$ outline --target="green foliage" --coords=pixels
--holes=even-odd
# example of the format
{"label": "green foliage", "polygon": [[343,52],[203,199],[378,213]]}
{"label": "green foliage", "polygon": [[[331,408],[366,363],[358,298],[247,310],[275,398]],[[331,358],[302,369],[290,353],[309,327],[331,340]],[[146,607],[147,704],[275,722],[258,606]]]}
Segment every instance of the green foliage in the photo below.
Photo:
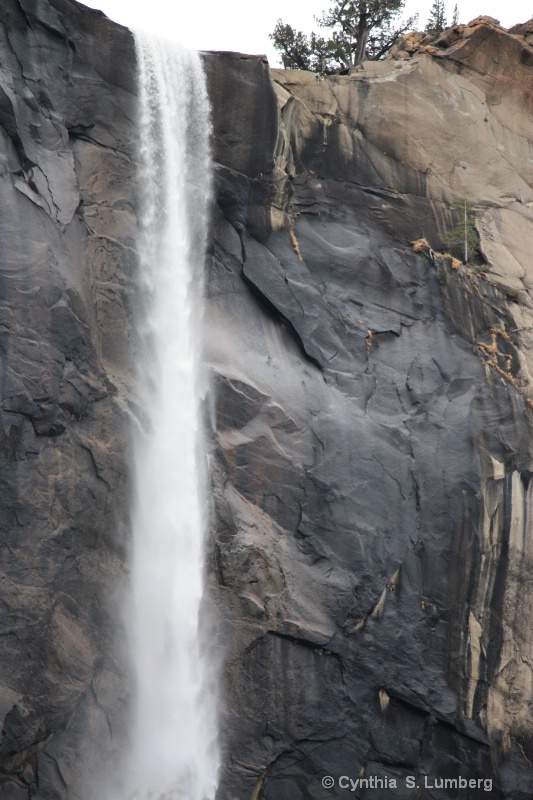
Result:
{"label": "green foliage", "polygon": [[437,278],[439,285],[443,287],[447,285],[448,283],[448,276],[447,271],[443,268],[442,267],[438,269],[437,274]]}
{"label": "green foliage", "polygon": [[458,258],[462,259],[464,263],[476,263],[479,258],[479,236],[475,227],[475,216],[471,204],[466,197],[460,197],[453,206],[458,210],[460,219],[459,223],[446,233],[443,238],[443,242],[449,251]]}
{"label": "green foliage", "polygon": [[283,66],[290,69],[305,69],[325,74],[349,70],[368,58],[374,60],[382,58],[400,35],[416,26],[417,16],[411,17],[405,21],[397,20],[406,0],[335,0],[328,12],[324,12],[320,19],[316,18],[319,27],[331,31],[328,39],[313,33],[307,36],[279,19],[271,36],[275,49],[280,53]]}
{"label": "green foliage", "polygon": [[446,15],[445,0],[435,0],[431,8],[425,30],[426,33],[437,34],[441,32],[447,28],[447,20]]}
{"label": "green foliage", "polygon": [[[433,4],[430,10],[428,20],[424,32],[435,35],[440,33],[448,27],[446,12],[446,5],[445,0],[434,0]],[[458,25],[459,15],[458,6],[456,2],[454,9],[451,26]]]}
{"label": "green foliage", "polygon": [[335,62],[335,50],[331,43],[313,33],[309,37],[301,31],[297,31],[279,19],[274,30],[270,36],[281,57],[283,67],[287,69],[299,69],[322,73],[327,73]]}

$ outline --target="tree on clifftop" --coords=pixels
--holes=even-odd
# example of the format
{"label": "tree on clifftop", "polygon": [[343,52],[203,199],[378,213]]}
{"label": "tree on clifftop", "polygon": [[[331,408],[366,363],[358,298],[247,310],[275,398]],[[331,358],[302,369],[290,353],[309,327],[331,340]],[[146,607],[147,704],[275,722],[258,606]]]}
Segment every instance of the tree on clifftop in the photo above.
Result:
{"label": "tree on clifftop", "polygon": [[279,19],[273,32],[270,36],[274,43],[274,47],[279,51],[284,68],[291,69],[299,69],[322,73],[330,72],[329,65],[335,62],[335,50],[332,46],[331,41],[327,41],[322,37],[317,36],[314,32],[308,37],[302,32],[296,30]]}
{"label": "tree on clifftop", "polygon": [[405,0],[336,0],[320,19],[315,18],[319,26],[332,32],[328,39],[312,33],[309,37],[279,20],[270,37],[276,50],[280,53],[283,66],[290,69],[306,69],[324,74],[349,70],[367,59],[379,59],[383,57],[401,34],[413,29],[417,21],[417,15],[400,22],[398,18],[404,6]]}
{"label": "tree on clifftop", "polygon": [[431,8],[425,30],[426,33],[437,34],[442,32],[447,28],[447,24],[445,0],[435,0]]}
{"label": "tree on clifftop", "polygon": [[[430,10],[428,19],[425,30],[426,33],[434,34],[438,34],[445,30],[448,26],[446,12],[445,0],[435,0]],[[451,26],[458,24],[458,5],[455,4]]]}

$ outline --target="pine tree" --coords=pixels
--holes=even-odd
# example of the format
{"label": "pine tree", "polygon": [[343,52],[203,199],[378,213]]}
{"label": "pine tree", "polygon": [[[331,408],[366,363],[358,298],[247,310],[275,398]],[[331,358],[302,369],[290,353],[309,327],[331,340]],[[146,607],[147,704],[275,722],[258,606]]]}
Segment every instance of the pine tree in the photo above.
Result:
{"label": "pine tree", "polygon": [[454,11],[451,25],[454,26],[459,24],[459,15],[458,6],[456,2],[454,9]]}
{"label": "pine tree", "polygon": [[308,37],[279,20],[274,31],[270,36],[275,48],[280,53],[284,68],[309,69],[319,72],[332,73],[353,68],[368,58],[376,60],[383,57],[401,34],[413,29],[417,22],[417,15],[405,21],[399,21],[398,17],[403,9],[405,0],[336,0],[317,22],[320,27],[331,30],[330,38],[323,38],[314,33]]}
{"label": "pine tree", "polygon": [[434,0],[433,6],[431,8],[425,30],[426,33],[437,34],[443,31],[447,26],[446,12],[445,5],[445,0]]}

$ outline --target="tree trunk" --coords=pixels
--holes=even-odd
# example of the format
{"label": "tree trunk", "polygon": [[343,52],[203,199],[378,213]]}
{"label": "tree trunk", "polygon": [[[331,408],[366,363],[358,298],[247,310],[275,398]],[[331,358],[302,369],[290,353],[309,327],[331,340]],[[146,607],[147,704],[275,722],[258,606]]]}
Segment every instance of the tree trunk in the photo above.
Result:
{"label": "tree trunk", "polygon": [[359,65],[366,59],[366,48],[370,31],[370,27],[367,12],[366,3],[360,3],[359,10],[359,18],[357,26],[356,39],[356,44],[353,59],[354,68]]}

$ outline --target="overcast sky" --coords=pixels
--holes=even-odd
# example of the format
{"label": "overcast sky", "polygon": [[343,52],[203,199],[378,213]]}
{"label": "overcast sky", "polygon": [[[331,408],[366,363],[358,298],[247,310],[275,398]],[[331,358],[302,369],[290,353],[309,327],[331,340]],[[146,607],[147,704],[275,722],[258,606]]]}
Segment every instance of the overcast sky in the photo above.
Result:
{"label": "overcast sky", "polygon": [[[267,35],[272,32],[278,18],[307,33],[315,26],[313,15],[319,15],[331,5],[330,0],[243,0],[144,0],[84,0],[85,5],[102,10],[107,16],[128,27],[138,27],[181,42],[196,49],[213,50],[233,50],[253,54],[266,53],[272,66],[276,66],[277,56]],[[482,13],[499,19],[504,28],[528,20],[533,14],[533,0],[458,0],[459,21],[464,24]],[[432,1],[406,0],[405,17],[419,12],[419,27],[424,28]],[[452,17],[455,0],[447,0],[448,16]]]}

